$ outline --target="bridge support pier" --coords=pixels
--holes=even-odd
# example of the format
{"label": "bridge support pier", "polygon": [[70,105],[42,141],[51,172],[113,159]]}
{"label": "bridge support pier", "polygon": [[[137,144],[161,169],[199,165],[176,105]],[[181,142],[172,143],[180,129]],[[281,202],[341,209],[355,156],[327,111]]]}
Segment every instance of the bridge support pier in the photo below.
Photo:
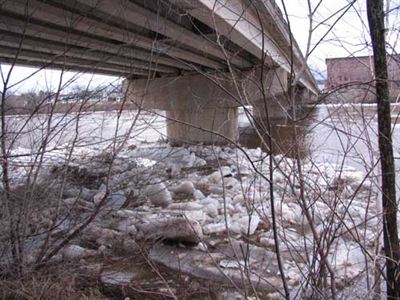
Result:
{"label": "bridge support pier", "polygon": [[196,143],[213,144],[228,144],[230,140],[232,141],[236,141],[238,137],[238,121],[237,108],[219,108],[215,109],[206,109],[195,111],[182,111],[184,110],[167,111],[167,136],[170,144],[175,145]]}
{"label": "bridge support pier", "polygon": [[[227,144],[231,141],[237,141],[239,135],[237,106],[246,105],[252,105],[255,117],[265,124],[267,112],[271,123],[280,122],[288,117],[288,110],[291,106],[291,100],[287,97],[288,83],[288,73],[282,68],[265,69],[262,74],[260,67],[233,75],[235,75],[236,81],[231,80],[233,74],[225,73],[201,74],[189,74],[181,76],[148,79],[127,80],[123,83],[128,101],[136,104],[143,109],[147,110],[156,109],[166,111],[167,123],[167,137],[170,143],[174,145],[195,143],[212,144]],[[302,92],[296,93],[296,98],[301,98]],[[261,78],[263,87],[259,88]],[[296,104],[299,99],[295,99]]]}
{"label": "bridge support pier", "polygon": [[[282,97],[275,97],[266,99],[266,103],[263,101],[258,101],[253,104],[254,117],[259,120],[265,121],[269,119],[271,123],[274,123],[274,120],[280,120],[278,121],[284,120],[289,117],[288,110],[290,106],[287,104],[287,100],[282,94]],[[268,112],[268,119],[267,117]]]}
{"label": "bridge support pier", "polygon": [[238,122],[237,106],[240,106],[234,100],[234,96],[236,92],[229,79],[229,77],[218,74],[208,78],[205,75],[199,74],[174,77],[157,78],[149,80],[140,79],[136,80],[125,80],[124,87],[129,101],[135,103],[143,109],[156,109],[166,111],[167,135],[168,141],[174,145],[203,143],[204,144],[227,144],[231,141],[237,141],[239,135]]}

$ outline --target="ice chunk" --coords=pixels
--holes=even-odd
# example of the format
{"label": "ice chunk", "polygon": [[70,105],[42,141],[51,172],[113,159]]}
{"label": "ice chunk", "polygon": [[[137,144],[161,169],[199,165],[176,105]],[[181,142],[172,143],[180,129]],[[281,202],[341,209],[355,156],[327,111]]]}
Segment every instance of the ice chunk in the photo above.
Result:
{"label": "ice chunk", "polygon": [[172,204],[172,198],[170,193],[163,182],[158,183],[154,184],[149,184],[145,189],[145,194],[152,204],[156,206],[167,207],[171,202]]}

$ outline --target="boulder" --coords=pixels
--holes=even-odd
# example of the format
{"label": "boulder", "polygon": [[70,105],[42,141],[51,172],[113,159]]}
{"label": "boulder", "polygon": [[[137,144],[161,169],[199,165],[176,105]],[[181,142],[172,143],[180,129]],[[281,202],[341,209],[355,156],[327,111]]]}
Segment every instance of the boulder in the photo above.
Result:
{"label": "boulder", "polygon": [[69,259],[79,259],[95,255],[98,253],[94,250],[92,250],[84,248],[78,245],[69,245],[63,249],[62,254],[64,258]]}
{"label": "boulder", "polygon": [[95,190],[91,190],[84,187],[66,186],[63,191],[63,197],[66,198],[80,198],[87,201],[92,201],[93,197],[96,195],[96,191]]}
{"label": "boulder", "polygon": [[196,243],[200,242],[203,238],[203,234],[202,229],[200,225],[197,221],[187,217],[183,216],[171,216],[167,217],[149,220],[142,223],[136,224],[136,228],[138,229],[139,233],[143,238],[148,239],[156,239],[160,238],[179,242]]}
{"label": "boulder", "polygon": [[135,226],[131,220],[129,219],[125,219],[120,222],[117,228],[117,230],[124,234],[126,234],[133,235],[133,236],[137,234],[137,230]]}
{"label": "boulder", "polygon": [[121,208],[125,203],[127,200],[127,199],[123,191],[121,191],[113,193],[107,198],[106,205],[108,208],[117,210]]}
{"label": "boulder", "polygon": [[195,188],[192,182],[190,181],[183,181],[182,183],[175,187],[171,187],[170,190],[175,193],[183,193],[189,195],[193,195],[195,191]]}

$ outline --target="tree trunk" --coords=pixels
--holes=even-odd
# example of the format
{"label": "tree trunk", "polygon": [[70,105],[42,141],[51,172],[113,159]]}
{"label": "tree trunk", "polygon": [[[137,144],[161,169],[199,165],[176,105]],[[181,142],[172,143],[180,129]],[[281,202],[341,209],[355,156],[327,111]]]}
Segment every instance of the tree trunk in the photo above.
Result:
{"label": "tree trunk", "polygon": [[391,131],[391,114],[389,96],[387,67],[385,43],[385,34],[384,19],[383,0],[367,0],[367,11],[374,56],[378,118],[379,139],[379,143],[381,166],[383,222],[384,246],[386,258],[387,288],[387,299],[400,299],[400,274],[399,270],[400,256],[400,251],[397,224],[397,210],[396,199],[395,172]]}

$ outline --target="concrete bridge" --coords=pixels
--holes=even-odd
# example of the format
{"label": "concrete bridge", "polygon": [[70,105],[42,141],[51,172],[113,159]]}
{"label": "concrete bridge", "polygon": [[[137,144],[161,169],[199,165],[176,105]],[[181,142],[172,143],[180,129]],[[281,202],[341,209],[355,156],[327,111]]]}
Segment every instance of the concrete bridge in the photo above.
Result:
{"label": "concrete bridge", "polygon": [[[293,101],[297,103],[306,102],[318,93],[317,86],[296,43],[291,36],[280,10],[272,0],[40,0],[2,0],[0,4],[0,61],[5,63],[107,74],[127,77],[124,83],[127,98],[143,109],[160,109],[166,111],[168,139],[173,143],[187,142],[222,143],[226,141],[222,136],[235,140],[238,134],[237,108],[244,105],[252,105],[255,116],[263,120],[267,114],[272,118],[284,115],[287,108]],[[293,98],[288,97],[289,84],[293,82],[295,77]]]}

